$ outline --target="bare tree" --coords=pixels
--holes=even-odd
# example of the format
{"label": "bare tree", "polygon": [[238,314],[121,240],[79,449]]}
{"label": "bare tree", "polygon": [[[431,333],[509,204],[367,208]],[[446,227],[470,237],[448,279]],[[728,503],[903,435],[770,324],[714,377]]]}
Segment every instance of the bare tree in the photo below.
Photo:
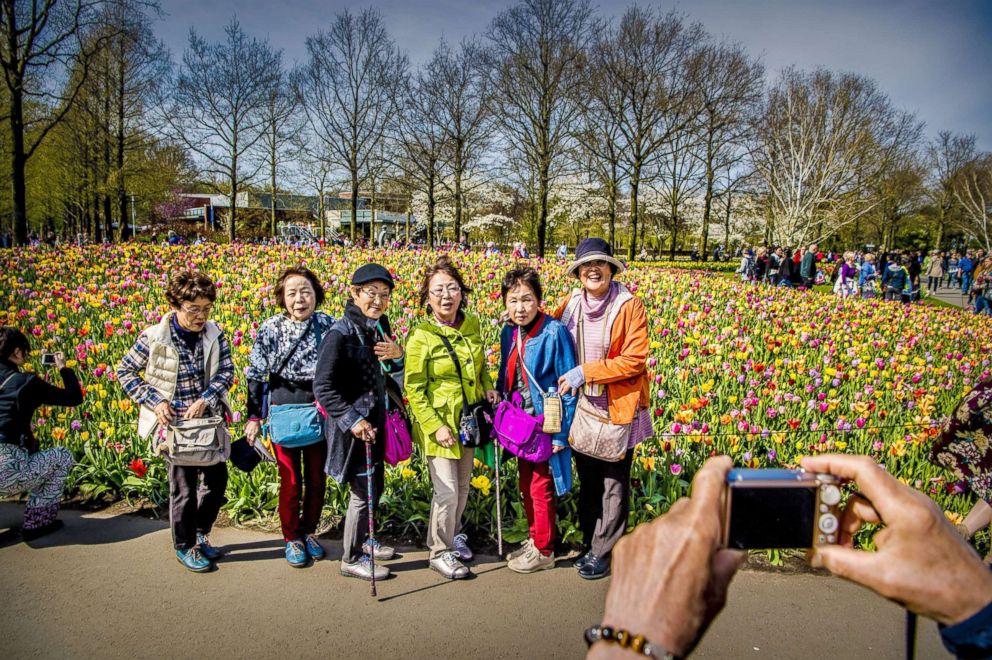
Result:
{"label": "bare tree", "polygon": [[943,233],[952,215],[952,210],[957,202],[954,192],[955,177],[965,165],[975,159],[976,149],[976,137],[972,135],[956,135],[948,131],[941,131],[936,140],[929,143],[926,150],[930,179],[927,183],[927,194],[936,211],[937,231],[935,246],[939,247],[942,242]]}
{"label": "bare tree", "polygon": [[279,169],[284,153],[290,145],[293,137],[300,130],[300,123],[297,118],[298,98],[280,66],[278,79],[272,87],[265,91],[266,98],[263,113],[265,121],[264,136],[261,143],[265,153],[265,161],[269,171],[270,211],[270,232],[274,237],[277,233],[276,215]]}
{"label": "bare tree", "polygon": [[112,196],[115,203],[121,241],[131,237],[131,226],[128,220],[128,203],[126,162],[129,155],[147,143],[147,134],[143,129],[150,99],[159,96],[160,88],[169,78],[172,57],[164,43],[154,37],[151,18],[160,15],[161,11],[157,3],[143,0],[111,0],[104,5],[101,21],[108,36],[102,57],[105,66],[98,68],[99,76],[105,76],[106,109],[112,110],[107,118],[107,145],[113,147],[113,160],[107,167],[108,190],[106,196],[108,207]]}
{"label": "bare tree", "polygon": [[326,238],[326,198],[335,182],[343,183],[343,176],[339,178],[339,169],[334,160],[333,155],[328,152],[323,141],[315,137],[306,130],[301,130],[291,137],[291,160],[296,166],[296,178],[316,194],[318,199],[316,211],[321,240]]}
{"label": "bare tree", "polygon": [[398,99],[407,70],[407,59],[394,44],[378,11],[369,8],[356,15],[346,10],[335,17],[328,31],[306,39],[309,61],[294,75],[294,83],[306,111],[307,121],[315,133],[345,166],[351,176],[351,239],[356,239],[360,183],[396,112]]}
{"label": "bare tree", "polygon": [[964,228],[974,238],[982,242],[987,251],[992,251],[992,190],[992,154],[983,153],[962,167],[955,177],[954,194],[956,199],[961,206],[967,223]]}
{"label": "bare tree", "polygon": [[[10,137],[11,179],[13,199],[14,244],[27,244],[26,165],[51,131],[71,109],[88,77],[93,56],[102,46],[102,39],[86,40],[97,23],[97,0],[36,0],[30,3],[19,0],[1,0],[0,5],[0,66],[3,70],[7,111],[0,117],[7,125]],[[67,85],[59,78],[71,68],[77,69],[77,75],[69,77]]]}
{"label": "bare tree", "polygon": [[631,234],[628,257],[633,259],[636,253],[639,218],[639,193],[643,178],[652,165],[652,161],[664,155],[664,145],[683,141],[673,136],[689,127],[698,111],[694,105],[695,82],[689,68],[696,45],[703,40],[704,32],[699,24],[686,25],[681,16],[673,12],[663,16],[635,6],[627,10],[616,28],[606,31],[596,44],[593,56],[603,73],[604,83],[614,88],[619,96],[619,104],[616,109],[623,147],[624,162],[630,190]]}
{"label": "bare tree", "polygon": [[621,142],[621,96],[616,87],[607,83],[600,58],[591,57],[585,83],[580,91],[580,98],[575,100],[582,109],[581,123],[576,135],[579,147],[575,157],[584,167],[598,184],[606,203],[608,234],[610,244],[615,246],[618,215],[618,202],[625,175],[623,167],[623,148]]}
{"label": "bare tree", "polygon": [[511,147],[533,173],[536,213],[537,255],[544,256],[546,246],[550,186],[560,172],[560,162],[566,154],[581,108],[575,103],[576,93],[583,81],[584,54],[592,38],[594,24],[591,7],[587,0],[524,0],[496,16],[488,32],[490,47],[488,53],[490,78],[495,98],[495,117]]}
{"label": "bare tree", "polygon": [[426,67],[426,77],[433,82],[430,88],[421,92],[437,95],[435,120],[443,131],[448,148],[446,156],[451,174],[442,181],[451,194],[454,205],[454,235],[456,241],[460,239],[465,210],[466,183],[478,172],[492,138],[494,124],[491,119],[489,82],[481,63],[483,59],[481,49],[476,43],[465,40],[455,53],[442,40]]}
{"label": "bare tree", "polygon": [[914,148],[922,132],[922,124],[911,115],[894,109],[889,100],[870,79],[853,74],[838,74],[822,69],[807,73],[791,68],[784,71],[776,84],[768,93],[763,114],[755,126],[759,147],[753,151],[754,163],[768,190],[775,240],[792,246],[819,240],[872,211],[881,200],[863,194],[863,188],[871,185],[895,162],[902,158],[905,150]]}
{"label": "bare tree", "polygon": [[223,192],[230,197],[229,240],[235,241],[237,221],[237,197],[243,186],[257,175],[264,163],[263,159],[251,158],[254,149],[266,134],[268,93],[278,82],[281,63],[280,53],[272,50],[267,43],[245,35],[235,17],[225,29],[226,41],[214,44],[207,43],[191,29],[188,48],[184,53],[172,100],[162,115],[169,132],[202,160],[205,172],[223,181]]}
{"label": "bare tree", "polygon": [[746,146],[755,113],[759,108],[763,93],[764,71],[760,63],[750,57],[739,44],[708,44],[697,54],[694,64],[694,76],[697,81],[698,102],[700,110],[696,127],[700,140],[697,153],[704,169],[704,193],[701,234],[701,251],[704,262],[708,256],[708,245],[713,199],[717,193],[718,171],[732,167],[747,156]]}
{"label": "bare tree", "polygon": [[418,73],[406,90],[401,118],[398,145],[399,156],[394,163],[404,172],[414,191],[423,193],[426,198],[427,245],[434,246],[436,237],[436,210],[443,192],[443,180],[448,171],[446,157],[452,148],[442,115],[442,95],[434,91],[438,82],[433,76],[436,71],[430,66]]}

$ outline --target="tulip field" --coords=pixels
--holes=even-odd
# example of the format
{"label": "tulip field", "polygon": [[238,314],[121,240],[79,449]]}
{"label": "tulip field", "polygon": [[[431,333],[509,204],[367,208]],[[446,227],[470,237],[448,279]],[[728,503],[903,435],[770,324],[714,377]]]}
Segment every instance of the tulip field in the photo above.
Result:
{"label": "tulip field", "polygon": [[[968,388],[991,375],[992,322],[959,310],[863,300],[840,301],[830,295],[753,285],[712,271],[637,264],[620,277],[646,304],[651,336],[651,409],[657,438],[642,445],[634,461],[632,522],[652,519],[686,491],[692,476],[706,456],[727,453],[742,467],[794,466],[802,456],[827,451],[869,455],[905,482],[931,496],[954,521],[970,508],[974,497],[926,457],[945,417]],[[432,252],[302,248],[268,245],[212,245],[162,247],[136,243],[116,246],[0,250],[0,323],[18,326],[33,338],[33,369],[40,370],[41,350],[62,350],[80,375],[86,391],[83,405],[74,409],[42,409],[34,422],[41,442],[68,446],[79,460],[70,478],[70,493],[82,499],[146,499],[159,506],[167,497],[165,467],[136,436],[137,409],[114,379],[114,367],[144,327],[156,322],[168,307],[161,290],[170,271],[191,266],[205,271],[217,282],[219,295],[213,316],[231,341],[238,378],[231,396],[237,412],[232,436],[240,436],[246,391],[244,371],[256,329],[278,309],[272,290],[281,268],[302,261],[319,274],[328,292],[324,310],[338,317],[345,302],[348,278],[357,266],[372,260],[387,266],[398,280],[388,315],[401,343],[422,312],[417,299],[418,272],[436,256]],[[416,453],[410,463],[389,469],[379,521],[398,535],[418,535],[429,514],[430,488],[425,465]],[[507,255],[455,254],[471,288],[470,305],[483,317],[491,371],[497,370],[501,276],[514,264]],[[275,515],[277,482],[274,466],[264,465],[248,476],[232,468],[226,509],[236,521]],[[491,533],[495,501],[494,472],[478,462],[467,514],[476,534]],[[504,469],[503,507],[507,539],[518,540],[526,534],[512,460]],[[564,275],[566,262],[531,260],[541,271],[549,308],[574,284]],[[579,541],[573,497],[562,499],[559,532],[566,541]],[[329,483],[328,514],[344,515],[347,489]]]}

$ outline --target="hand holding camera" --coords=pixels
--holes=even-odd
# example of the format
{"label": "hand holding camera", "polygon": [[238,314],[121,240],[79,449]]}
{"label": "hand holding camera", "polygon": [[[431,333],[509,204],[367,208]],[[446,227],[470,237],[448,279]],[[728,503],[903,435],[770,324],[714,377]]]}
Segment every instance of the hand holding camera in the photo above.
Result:
{"label": "hand holding camera", "polygon": [[[947,625],[958,623],[972,616],[992,600],[992,575],[972,548],[955,531],[935,504],[922,493],[902,484],[867,457],[847,455],[825,455],[805,458],[802,464],[806,470],[831,474],[855,482],[862,492],[850,498],[841,510],[839,545],[816,548],[811,557],[811,564],[869,588],[917,613]],[[874,536],[875,552],[853,549],[852,538],[865,523],[882,524],[886,527]]]}
{"label": "hand holding camera", "polygon": [[66,367],[66,361],[62,352],[44,352],[41,356],[41,364],[44,366],[53,366],[57,369],[60,370]]}

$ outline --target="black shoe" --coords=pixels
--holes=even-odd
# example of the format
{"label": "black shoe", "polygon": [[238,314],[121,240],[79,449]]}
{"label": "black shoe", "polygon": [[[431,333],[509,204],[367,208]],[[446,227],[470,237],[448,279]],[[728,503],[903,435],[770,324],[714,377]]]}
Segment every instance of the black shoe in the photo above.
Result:
{"label": "black shoe", "polygon": [[62,520],[56,520],[36,528],[21,528],[21,535],[24,541],[29,542],[35,540],[62,528],[64,524]]}
{"label": "black shoe", "polygon": [[609,575],[611,566],[611,560],[609,556],[605,557],[599,557],[589,552],[588,558],[585,564],[578,572],[580,577],[590,580],[600,579]]}
{"label": "black shoe", "polygon": [[593,556],[591,550],[587,550],[572,562],[573,567],[577,569],[582,569],[588,562],[590,557]]}

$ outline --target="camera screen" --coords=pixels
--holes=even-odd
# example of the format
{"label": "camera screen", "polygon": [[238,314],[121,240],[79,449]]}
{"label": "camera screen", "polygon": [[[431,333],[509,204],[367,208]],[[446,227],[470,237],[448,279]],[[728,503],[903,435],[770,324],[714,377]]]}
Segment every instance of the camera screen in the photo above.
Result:
{"label": "camera screen", "polygon": [[731,497],[728,543],[728,547],[741,549],[809,548],[812,544],[815,521],[816,493],[815,487],[764,488],[735,487],[730,489]]}

